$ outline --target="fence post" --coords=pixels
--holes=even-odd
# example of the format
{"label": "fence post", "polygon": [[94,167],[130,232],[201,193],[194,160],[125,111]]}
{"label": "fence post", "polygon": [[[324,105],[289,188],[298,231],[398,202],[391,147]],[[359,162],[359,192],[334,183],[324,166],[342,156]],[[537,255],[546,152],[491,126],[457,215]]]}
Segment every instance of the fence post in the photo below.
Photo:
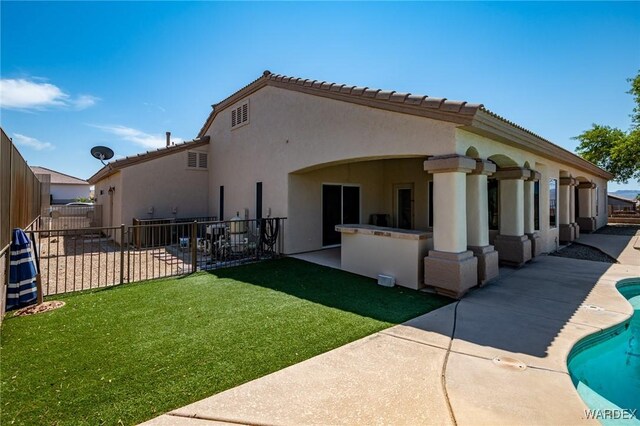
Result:
{"label": "fence post", "polygon": [[192,273],[196,272],[197,270],[197,221],[192,222],[191,230],[191,234],[190,238],[191,242],[192,268]]}
{"label": "fence post", "polygon": [[124,247],[125,243],[124,239],[125,229],[125,225],[121,223],[120,232],[120,275],[119,280],[120,278],[120,284],[123,284],[124,280]]}

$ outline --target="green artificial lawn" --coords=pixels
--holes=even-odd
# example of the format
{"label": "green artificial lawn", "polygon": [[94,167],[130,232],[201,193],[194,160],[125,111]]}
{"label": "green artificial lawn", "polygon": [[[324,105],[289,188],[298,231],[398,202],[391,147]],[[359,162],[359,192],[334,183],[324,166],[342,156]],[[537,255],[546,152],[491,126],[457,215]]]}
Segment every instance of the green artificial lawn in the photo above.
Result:
{"label": "green artificial lawn", "polygon": [[286,258],[178,278],[151,281],[95,291],[56,297],[67,305],[55,311],[24,317],[7,317],[2,325],[0,351],[0,424],[133,424],[265,375],[447,304],[451,300],[406,289],[377,287],[374,280],[292,259]]}

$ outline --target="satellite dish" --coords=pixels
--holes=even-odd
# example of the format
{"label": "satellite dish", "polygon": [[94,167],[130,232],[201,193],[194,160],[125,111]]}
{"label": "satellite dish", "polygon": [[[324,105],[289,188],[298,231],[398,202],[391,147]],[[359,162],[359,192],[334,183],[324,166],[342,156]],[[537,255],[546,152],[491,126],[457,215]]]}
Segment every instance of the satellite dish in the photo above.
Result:
{"label": "satellite dish", "polygon": [[103,146],[96,146],[91,149],[91,154],[94,158],[98,159],[103,163],[101,164],[106,165],[104,161],[113,158],[114,154],[113,150],[107,147]]}

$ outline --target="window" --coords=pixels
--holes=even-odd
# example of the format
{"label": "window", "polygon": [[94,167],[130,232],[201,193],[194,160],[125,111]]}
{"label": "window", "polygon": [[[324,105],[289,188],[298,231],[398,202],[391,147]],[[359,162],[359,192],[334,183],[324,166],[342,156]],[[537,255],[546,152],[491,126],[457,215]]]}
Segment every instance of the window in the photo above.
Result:
{"label": "window", "polygon": [[489,230],[499,230],[499,181],[494,179],[488,179],[488,212]]}
{"label": "window", "polygon": [[231,127],[234,128],[248,123],[249,114],[248,107],[248,101],[238,106],[233,108],[231,114]]}
{"label": "window", "polygon": [[534,184],[534,230],[540,230],[540,185],[539,181],[535,181]]}
{"label": "window", "polygon": [[558,198],[557,189],[557,179],[550,179],[549,182],[549,225],[551,229],[557,227],[557,202]]}
{"label": "window", "polygon": [[208,154],[201,152],[189,151],[187,154],[187,168],[194,169],[207,169],[208,165]]}
{"label": "window", "polygon": [[595,215],[598,216],[599,216],[599,194],[598,187],[596,184],[595,189]]}

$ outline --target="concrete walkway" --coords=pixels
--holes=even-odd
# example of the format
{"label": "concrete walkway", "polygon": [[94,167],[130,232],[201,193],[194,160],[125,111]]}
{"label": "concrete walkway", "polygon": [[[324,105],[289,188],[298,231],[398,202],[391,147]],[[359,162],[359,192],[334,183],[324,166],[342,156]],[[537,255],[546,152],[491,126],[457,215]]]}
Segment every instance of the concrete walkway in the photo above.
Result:
{"label": "concrete walkway", "polygon": [[[640,277],[640,267],[633,261],[640,253],[627,244],[618,256],[623,263],[611,264],[547,256],[542,256],[519,270],[502,269],[500,280],[472,293],[463,300],[277,372],[205,399],[149,421],[147,425],[268,424],[441,424],[585,424],[584,414],[585,406],[573,386],[567,371],[566,359],[573,346],[582,338],[627,320],[634,311],[614,287],[621,278]],[[590,243],[607,246],[608,238]]]}
{"label": "concrete walkway", "polygon": [[627,236],[600,234],[581,234],[579,239],[575,242],[586,245],[598,248],[608,255],[616,259],[621,263],[625,264],[640,265],[640,240],[640,236]]}

